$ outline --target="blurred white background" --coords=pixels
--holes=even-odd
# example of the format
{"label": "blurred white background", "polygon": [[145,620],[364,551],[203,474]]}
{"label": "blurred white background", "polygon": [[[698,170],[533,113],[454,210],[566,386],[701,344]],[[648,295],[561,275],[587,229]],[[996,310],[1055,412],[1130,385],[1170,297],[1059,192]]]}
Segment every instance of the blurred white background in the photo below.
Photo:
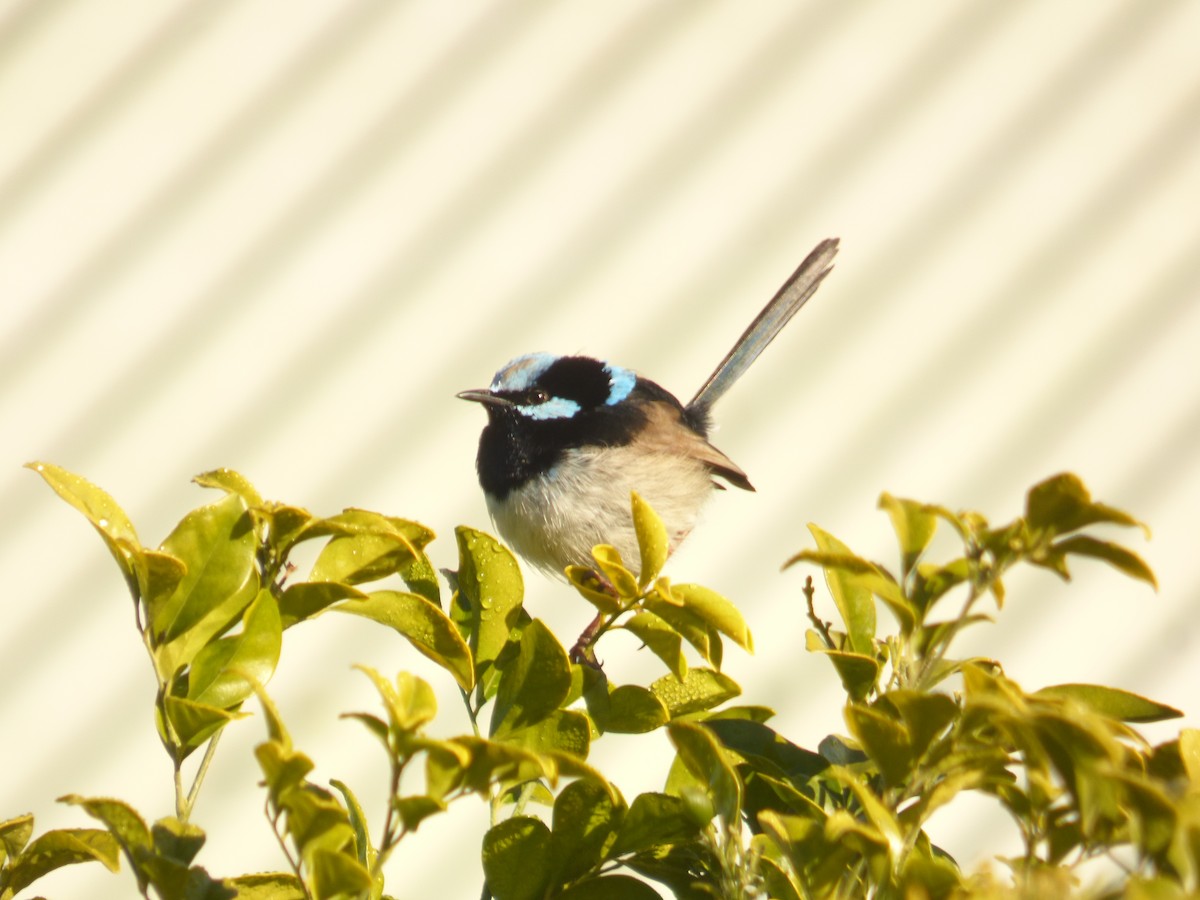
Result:
{"label": "blurred white background", "polygon": [[[39,458],[78,471],[117,497],[151,546],[206,495],[188,479],[218,465],[239,469],[268,496],[327,514],[353,504],[418,519],[438,531],[434,562],[454,566],[454,525],[489,526],[472,467],[482,411],[453,398],[521,351],[588,352],[638,369],[686,399],[817,239],[841,236],[838,265],[814,300],[719,407],[717,443],[750,474],[759,492],[721,494],[671,570],[735,598],[756,632],[756,657],[729,650],[727,669],[795,741],[810,747],[842,725],[836,684],[826,661],[803,653],[802,572],[778,573],[813,521],[888,564],[894,540],[875,502],[881,490],[1011,518],[1036,479],[1070,468],[1103,500],[1134,512],[1155,532],[1113,534],[1143,553],[1161,579],[1158,594],[1100,565],[1080,565],[1069,587],[1042,573],[1013,580],[1003,617],[964,647],[999,657],[1026,688],[1068,680],[1113,683],[1180,707],[1200,725],[1197,545],[1200,492],[1200,4],[1177,2],[855,4],[842,2],[342,2],[338,0],[0,0],[0,572],[5,590],[0,638],[0,819],[32,810],[39,830],[91,822],[53,799],[68,792],[123,797],[152,818],[171,813],[170,765],[153,732],[153,681],[122,581],[97,536],[20,463]],[[467,729],[451,681],[383,629],[329,617],[290,632],[271,691],[320,778],[344,777],[377,816],[387,784],[372,738],[337,713],[373,706],[373,689],[351,664],[418,671],[442,689],[442,735]],[[284,866],[263,818],[251,748],[264,736],[258,715],[227,733],[195,815],[212,837],[200,860],[216,875]],[[484,806],[464,800],[400,846],[387,885],[396,897],[478,897]],[[593,752],[628,795],[661,786],[669,759],[665,739],[603,738]],[[1010,851],[1016,838],[982,800],[936,823],[935,836],[970,865],[981,847]],[[90,866],[55,874],[38,887],[56,898],[131,897],[134,880]],[[561,586],[528,572],[528,607],[567,637],[591,614]],[[656,671],[631,641],[601,653],[617,682]]]}

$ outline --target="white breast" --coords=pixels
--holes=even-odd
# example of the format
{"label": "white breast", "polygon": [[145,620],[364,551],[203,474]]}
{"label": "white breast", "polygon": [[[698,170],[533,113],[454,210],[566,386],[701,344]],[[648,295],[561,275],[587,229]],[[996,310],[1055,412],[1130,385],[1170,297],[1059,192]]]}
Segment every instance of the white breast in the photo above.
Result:
{"label": "white breast", "polygon": [[583,448],[571,450],[552,471],[513,491],[501,502],[488,497],[489,512],[502,536],[518,553],[540,568],[559,575],[568,564],[592,565],[591,547],[604,542],[616,546],[627,566],[636,572],[639,565],[639,552],[630,514],[630,495],[634,490],[651,505],[666,525],[673,549],[687,536],[697,521],[701,508],[714,487],[709,469],[697,460],[664,453],[647,453],[644,447]]}

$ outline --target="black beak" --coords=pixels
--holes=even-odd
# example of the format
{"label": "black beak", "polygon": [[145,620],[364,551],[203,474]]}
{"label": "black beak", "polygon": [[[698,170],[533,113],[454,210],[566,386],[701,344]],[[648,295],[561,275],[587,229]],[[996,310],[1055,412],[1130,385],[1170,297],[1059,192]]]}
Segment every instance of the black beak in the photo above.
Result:
{"label": "black beak", "polygon": [[480,403],[486,406],[505,407],[510,407],[514,405],[512,401],[487,389],[476,389],[459,392],[456,396],[462,399]]}

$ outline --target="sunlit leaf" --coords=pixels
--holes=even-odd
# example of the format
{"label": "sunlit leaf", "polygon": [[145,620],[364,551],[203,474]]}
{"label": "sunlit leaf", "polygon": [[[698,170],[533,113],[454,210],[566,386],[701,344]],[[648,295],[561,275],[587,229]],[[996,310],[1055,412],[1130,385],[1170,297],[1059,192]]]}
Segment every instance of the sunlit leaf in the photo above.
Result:
{"label": "sunlit leaf", "polygon": [[461,526],[455,531],[459,553],[459,568],[457,574],[457,589],[452,600],[452,618],[472,650],[476,668],[475,679],[482,679],[494,666],[495,660],[508,642],[510,633],[520,620],[523,595],[523,581],[515,557],[494,538],[480,531]]}
{"label": "sunlit leaf", "polygon": [[365,866],[353,857],[345,853],[329,850],[323,847],[317,847],[310,856],[311,877],[314,888],[314,900],[328,900],[335,897],[353,897],[371,889],[372,880]]}
{"label": "sunlit leaf", "polygon": [[585,759],[589,752],[591,732],[587,716],[582,713],[571,710],[554,710],[534,723],[523,727],[506,731],[501,737],[504,743],[523,748],[541,754],[562,753]]}
{"label": "sunlit leaf", "polygon": [[405,638],[421,653],[450,672],[463,690],[469,691],[474,686],[474,668],[469,648],[458,630],[442,610],[421,595],[406,592],[383,590],[373,592],[363,599],[350,599],[333,608],[334,611],[361,616],[388,626]]}
{"label": "sunlit leaf", "polygon": [[40,462],[31,462],[25,466],[40,475],[57,494],[86,518],[98,532],[118,565],[135,600],[139,595],[133,559],[142,548],[136,532],[127,515],[110,495],[85,479],[58,466]]}
{"label": "sunlit leaf", "polygon": [[225,879],[224,884],[237,892],[235,900],[309,900],[302,882],[292,873],[271,872],[244,875]]}
{"label": "sunlit leaf", "polygon": [[[849,649],[856,653],[868,654],[872,652],[876,623],[874,602],[870,592],[855,582],[850,576],[854,573],[843,567],[825,566],[824,571],[828,587],[846,628],[850,644]],[[815,525],[810,524],[809,529],[817,544],[818,550],[848,558],[856,558],[845,544]],[[866,572],[874,567],[868,562]]]}
{"label": "sunlit leaf", "polygon": [[218,640],[205,646],[195,657],[189,676],[188,699],[197,703],[224,709],[232,708],[247,698],[253,691],[254,680],[263,685],[270,679],[278,662],[281,649],[282,632],[277,602],[269,589],[260,591],[243,616],[242,629],[238,634]]}
{"label": "sunlit leaf", "polygon": [[237,495],[229,495],[217,503],[199,508],[189,513],[163,543],[162,550],[180,559],[186,565],[186,572],[175,591],[148,609],[152,636],[157,645],[156,658],[161,675],[169,678],[178,667],[190,663],[202,647],[233,624],[258,593],[256,562],[256,538],[242,500]]}
{"label": "sunlit leaf", "polygon": [[632,495],[632,518],[638,541],[641,560],[638,582],[640,588],[644,589],[657,578],[668,557],[669,551],[669,540],[667,530],[661,519],[644,499],[635,492]]}
{"label": "sunlit leaf", "polygon": [[741,689],[731,678],[719,672],[703,668],[691,668],[683,680],[668,674],[652,683],[650,689],[666,708],[672,719],[690,713],[711,709],[741,694]]}
{"label": "sunlit leaf", "polygon": [[398,732],[415,732],[434,719],[437,711],[436,696],[431,686],[424,680],[401,670],[394,685],[372,668],[364,665],[355,666],[370,678],[384,701],[391,728]]}
{"label": "sunlit leaf", "polygon": [[349,585],[338,582],[298,582],[287,587],[279,596],[279,608],[282,628],[286,629],[319,613],[336,603],[346,599],[365,599],[367,594]]}
{"label": "sunlit leaf", "polygon": [[[150,831],[141,817],[133,808],[123,801],[107,798],[87,798],[73,794],[57,798],[61,802],[81,807],[92,817],[100,821],[115,840],[134,869],[139,884],[143,889],[148,880],[138,865],[138,861],[154,851]],[[115,863],[109,868],[116,869]],[[29,852],[33,845],[24,852]]]}
{"label": "sunlit leaf", "polygon": [[599,612],[609,615],[614,615],[620,612],[622,608],[620,599],[613,590],[611,585],[593,568],[582,566],[568,566],[565,571],[566,578],[582,597],[595,606]]}
{"label": "sunlit leaf", "polygon": [[807,649],[811,652],[818,652],[828,657],[836,670],[847,694],[853,700],[863,700],[875,689],[880,673],[880,663],[873,656],[827,649],[821,645],[814,633],[810,631],[806,636]]}
{"label": "sunlit leaf", "polygon": [[33,814],[25,814],[0,823],[0,865],[7,859],[16,857],[25,846],[32,834],[34,819]]}
{"label": "sunlit leaf", "polygon": [[93,861],[99,862],[112,872],[119,871],[119,848],[117,840],[108,831],[96,829],[61,829],[47,832],[36,838],[8,863],[6,888],[14,894],[19,893],[30,884],[52,871],[67,865]]}
{"label": "sunlit leaf", "polygon": [[1119,721],[1139,723],[1152,722],[1181,717],[1184,713],[1174,708],[1121,689],[1090,684],[1062,684],[1042,688],[1034,693],[1034,697],[1074,700],[1092,711]]}
{"label": "sunlit leaf", "polygon": [[167,694],[163,699],[165,710],[173,732],[185,757],[200,746],[229,722],[241,716],[238,712]]}
{"label": "sunlit leaf", "polygon": [[619,553],[614,547],[602,544],[592,548],[592,555],[600,571],[609,582],[623,600],[630,600],[640,595],[641,591],[637,580],[625,564]]}
{"label": "sunlit leaf", "polygon": [[879,507],[887,511],[890,517],[900,545],[902,564],[901,570],[905,576],[911,571],[925,550],[935,533],[938,519],[925,505],[914,501],[895,497],[885,492],[880,496]]}
{"label": "sunlit leaf", "polygon": [[240,496],[248,508],[259,507],[263,505],[262,497],[249,481],[239,473],[231,469],[221,468],[198,475],[192,480],[200,486],[222,490],[228,493]]}
{"label": "sunlit leaf", "polygon": [[687,673],[687,662],[682,650],[682,637],[660,617],[648,611],[641,611],[626,619],[621,626],[639,638],[647,648],[662,660],[676,677],[683,679]]}
{"label": "sunlit leaf", "polygon": [[673,596],[682,601],[683,608],[697,616],[749,652],[753,652],[753,641],[748,627],[740,612],[733,603],[716,592],[702,586],[693,584],[674,584],[669,588]]}
{"label": "sunlit leaf", "polygon": [[1117,544],[1097,539],[1087,535],[1077,535],[1057,541],[1052,547],[1056,553],[1088,557],[1105,561],[1127,575],[1145,582],[1157,589],[1157,581],[1151,569],[1137,554]]}
{"label": "sunlit leaf", "polygon": [[1124,526],[1140,526],[1149,534],[1144,525],[1122,511],[1094,501],[1080,478],[1072,473],[1063,473],[1051,477],[1037,484],[1028,492],[1025,518],[1032,527],[1055,534],[1062,534],[1077,530],[1091,524],[1106,523]]}
{"label": "sunlit leaf", "polygon": [[635,685],[623,685],[610,688],[605,679],[592,690],[584,692],[584,697],[590,715],[601,732],[628,734],[646,733],[662,726],[671,718],[662,701],[648,689]]}

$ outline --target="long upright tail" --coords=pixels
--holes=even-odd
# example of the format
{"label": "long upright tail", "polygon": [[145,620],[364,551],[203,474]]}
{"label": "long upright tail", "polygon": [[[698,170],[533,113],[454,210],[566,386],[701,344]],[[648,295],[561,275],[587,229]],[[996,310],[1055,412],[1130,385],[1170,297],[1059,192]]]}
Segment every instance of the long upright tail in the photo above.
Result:
{"label": "long upright tail", "polygon": [[836,237],[822,241],[815,247],[754,320],[688,404],[688,411],[706,419],[709,410],[715,403],[749,367],[813,294],[832,267],[832,261],[837,252],[839,242]]}

